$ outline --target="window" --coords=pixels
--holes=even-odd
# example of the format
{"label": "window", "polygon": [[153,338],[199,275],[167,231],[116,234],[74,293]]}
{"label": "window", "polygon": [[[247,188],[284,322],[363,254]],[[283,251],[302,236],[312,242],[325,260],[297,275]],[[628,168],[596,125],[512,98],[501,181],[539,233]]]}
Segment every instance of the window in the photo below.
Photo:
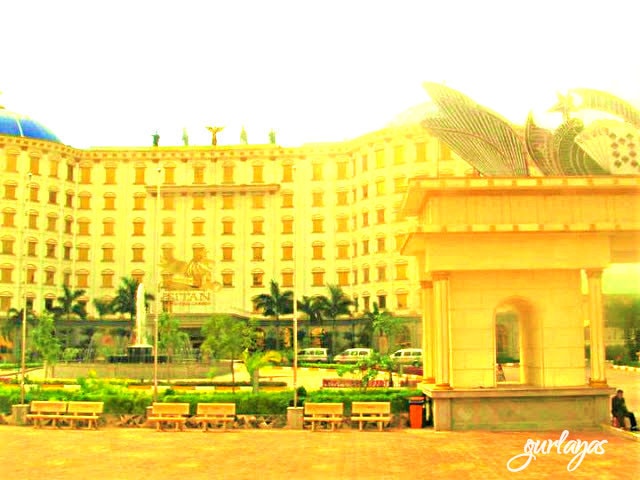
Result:
{"label": "window", "polygon": [[283,219],[282,218],[282,223],[283,227],[282,232],[284,234],[292,234],[293,232],[293,219],[287,218]]}
{"label": "window", "polygon": [[253,183],[263,183],[264,181],[263,175],[264,171],[264,169],[263,165],[254,165],[252,166],[253,174]]}
{"label": "window", "polygon": [[337,192],[337,205],[340,206],[344,206],[348,205],[348,192],[346,191],[341,191]]}
{"label": "window", "polygon": [[424,143],[418,143],[415,145],[416,149],[416,162],[425,162],[427,161],[426,150],[426,144]]}
{"label": "window", "polygon": [[293,206],[293,197],[294,199],[293,193],[287,192],[286,193],[282,193],[282,208],[292,208]]}
{"label": "window", "polygon": [[323,219],[321,218],[315,218],[313,219],[312,220],[312,232],[315,233],[323,233],[324,229],[323,228]]}
{"label": "window", "polygon": [[5,283],[12,283],[12,277],[13,267],[9,265],[4,265],[0,266],[0,282]]}
{"label": "window", "polygon": [[64,233],[68,234],[72,234],[72,230],[73,220],[70,218],[65,218],[65,222]]}
{"label": "window", "polygon": [[38,217],[38,213],[36,212],[30,212],[28,216],[28,228],[31,229],[36,229],[38,228],[37,221]]}
{"label": "window", "polygon": [[387,308],[386,301],[386,295],[382,294],[378,294],[380,295],[377,295],[378,305],[380,309],[385,309]]}
{"label": "window", "polygon": [[77,247],[77,260],[80,261],[89,261],[89,246],[83,245]]}
{"label": "window", "polygon": [[377,253],[384,253],[386,250],[386,245],[385,237],[379,237],[376,239],[377,249]]}
{"label": "window", "polygon": [[70,260],[71,258],[71,245],[64,245],[63,248],[63,259],[66,260]]}
{"label": "window", "polygon": [[131,277],[139,283],[143,283],[144,279],[144,272],[140,271],[134,271],[133,273],[132,271]]}
{"label": "window", "polygon": [[114,210],[115,208],[115,195],[111,194],[106,194],[104,197],[104,210]]}
{"label": "window", "polygon": [[29,201],[32,202],[39,202],[38,197],[39,187],[36,185],[31,185],[29,191]]}
{"label": "window", "polygon": [[397,193],[403,193],[407,191],[406,177],[398,177],[394,179],[394,192]]}
{"label": "window", "polygon": [[54,232],[57,230],[57,217],[53,216],[48,216],[47,219],[47,231]]}
{"label": "window", "polygon": [[353,242],[352,245],[353,252],[353,256],[354,258],[357,257],[357,242]]}
{"label": "window", "polygon": [[11,153],[7,153],[6,159],[5,170],[5,171],[10,172],[17,172],[17,154]]}
{"label": "window", "polygon": [[45,285],[51,286],[55,285],[55,271],[53,270],[46,270],[45,273],[45,282],[44,280]]}
{"label": "window", "polygon": [[361,159],[362,171],[364,172],[368,171],[368,158],[367,154],[363,154]]}
{"label": "window", "polygon": [[400,250],[402,245],[403,245],[405,238],[405,234],[396,234],[395,236],[396,250]]}
{"label": "window", "polygon": [[375,154],[376,168],[384,168],[385,164],[385,153],[384,149],[380,149],[375,151]]}
{"label": "window", "polygon": [[353,269],[352,271],[353,277],[353,285],[357,285],[358,283],[358,271],[357,269]]}
{"label": "window", "polygon": [[264,260],[263,255],[264,250],[264,246],[259,244],[257,244],[252,246],[252,260],[255,261],[262,261]]}
{"label": "window", "polygon": [[397,264],[396,267],[396,280],[406,280],[408,279],[407,272],[407,264]]}
{"label": "window", "polygon": [[73,193],[67,191],[66,196],[65,206],[69,208],[73,208]]}
{"label": "window", "polygon": [[265,208],[265,196],[262,194],[255,194],[251,196],[252,204],[252,208],[257,209],[261,209]]}
{"label": "window", "polygon": [[88,272],[83,271],[76,273],[77,287],[80,288],[88,288],[89,284],[88,279]]}
{"label": "window", "polygon": [[57,178],[58,174],[59,162],[60,161],[56,159],[50,158],[49,163],[49,176],[53,178]]}
{"label": "window", "polygon": [[366,239],[362,241],[362,255],[368,255],[369,253],[369,241],[370,240]]}
{"label": "window", "polygon": [[252,234],[256,235],[259,234],[264,234],[264,220],[262,219],[256,219],[252,220]]}
{"label": "window", "polygon": [[112,166],[105,166],[105,184],[107,184],[111,185],[116,183],[116,167]]}
{"label": "window", "polygon": [[68,286],[66,287],[71,287],[71,273],[69,272],[63,272],[63,285]]}
{"label": "window", "polygon": [[322,207],[323,205],[323,192],[313,192],[312,195],[312,207]]}
{"label": "window", "polygon": [[222,208],[225,209],[233,209],[234,207],[234,197],[231,195],[223,195],[222,198],[222,204],[223,202]]}
{"label": "window", "polygon": [[387,280],[386,275],[386,266],[384,265],[378,265],[377,268],[378,281],[382,282]]}
{"label": "window", "polygon": [[282,168],[283,168],[282,182],[292,182],[293,180],[293,165],[289,164],[285,164]]}
{"label": "window", "polygon": [[385,186],[385,180],[383,179],[379,179],[377,180],[376,181],[376,195],[380,196],[385,195],[386,191]]}
{"label": "window", "polygon": [[405,163],[404,146],[402,145],[398,145],[394,147],[394,165],[397,165]]}
{"label": "window", "polygon": [[67,181],[73,181],[74,179],[74,173],[75,169],[73,164],[69,164],[68,162],[67,167]]}
{"label": "window", "polygon": [[164,183],[167,184],[174,184],[175,182],[175,167],[173,166],[165,166],[164,169]]}
{"label": "window", "polygon": [[264,273],[260,271],[257,271],[252,273],[252,286],[255,287],[262,287],[263,285],[263,281]]}
{"label": "window", "polygon": [[312,273],[312,286],[319,287],[324,286],[325,282],[324,278],[325,276],[325,272],[321,270],[314,270]]}
{"label": "window", "polygon": [[15,212],[7,210],[6,210],[4,211],[3,212],[3,224],[1,224],[5,227],[14,227],[15,225]]}
{"label": "window", "polygon": [[136,236],[144,236],[144,229],[145,223],[143,219],[135,219],[133,222],[133,235]]}
{"label": "window", "polygon": [[[1,297],[0,298],[0,310],[2,311],[6,311],[10,310],[11,306],[11,297],[7,296],[3,296]],[[2,280],[0,280],[0,281],[4,281]]]}
{"label": "window", "polygon": [[232,165],[224,165],[223,168],[223,183],[233,183],[234,179],[234,169]]}
{"label": "window", "polygon": [[324,258],[323,251],[324,246],[325,245],[316,243],[312,245],[312,259],[317,260],[321,260]]}
{"label": "window", "polygon": [[234,223],[232,219],[224,219],[223,221],[222,219],[223,230],[223,234],[226,235],[232,235],[233,233],[233,227]]}
{"label": "window", "polygon": [[16,185],[10,184],[5,184],[4,187],[4,198],[6,199],[15,200],[17,199],[16,194]]}
{"label": "window", "polygon": [[139,194],[134,197],[134,210],[144,210],[145,208],[145,196]]}
{"label": "window", "polygon": [[362,226],[364,227],[369,226],[369,216],[368,212],[363,212],[362,215]]}
{"label": "window", "polygon": [[363,274],[363,283],[369,283],[370,281],[370,267],[368,266],[363,266],[362,270]]}
{"label": "window", "polygon": [[173,236],[174,234],[174,224],[175,224],[173,219],[164,219],[162,222],[162,235],[165,236]]}
{"label": "window", "polygon": [[2,241],[2,254],[9,254],[13,255],[14,253],[14,246],[15,240],[11,238],[3,238]]}
{"label": "window", "polygon": [[200,165],[194,167],[194,178],[193,183],[196,184],[203,184],[204,182],[204,177],[205,167]]}
{"label": "window", "polygon": [[54,243],[47,243],[46,246],[46,254],[45,254],[47,258],[56,258],[56,244]]}
{"label": "window", "polygon": [[341,286],[348,286],[349,284],[349,272],[347,271],[338,271],[338,285]]}
{"label": "window", "polygon": [[29,172],[34,175],[39,175],[40,158],[38,157],[30,157],[30,168]]}
{"label": "window", "polygon": [[79,209],[88,210],[91,208],[90,205],[90,201],[91,199],[90,194],[81,194],[80,198],[80,202]]}
{"label": "window", "polygon": [[89,166],[81,166],[80,169],[80,183],[83,184],[90,184],[91,182],[91,167]]}
{"label": "window", "polygon": [[385,222],[385,209],[383,208],[378,208],[376,211],[376,216],[377,224],[384,224]]}
{"label": "window", "polygon": [[282,246],[282,260],[293,260],[293,246],[288,244]]}
{"label": "window", "polygon": [[341,217],[337,218],[337,223],[336,227],[337,232],[347,232],[348,230],[348,217]]}
{"label": "window", "polygon": [[27,245],[27,255],[35,257],[37,254],[37,241],[35,240],[28,240]]}
{"label": "window", "polygon": [[223,287],[233,287],[233,272],[228,270],[226,270],[222,272],[222,283]]}
{"label": "window", "polygon": [[35,282],[36,272],[36,268],[32,266],[27,266],[26,277],[26,283],[30,284],[34,284]]}
{"label": "window", "polygon": [[447,161],[452,160],[452,154],[451,150],[447,144],[441,142],[440,145],[440,160],[443,161]]}
{"label": "window", "polygon": [[338,162],[337,165],[337,178],[338,180],[342,180],[347,179],[347,162]]}
{"label": "window", "polygon": [[203,236],[204,234],[204,226],[205,224],[203,219],[197,218],[198,219],[193,219],[192,224],[192,228],[193,230],[192,235],[195,236]]}
{"label": "window", "polygon": [[233,246],[228,245],[224,245],[222,248],[222,260],[225,261],[232,261],[233,259]]}
{"label": "window", "polygon": [[103,271],[101,277],[102,275],[102,282],[101,287],[104,288],[113,288],[114,286],[113,281],[114,277],[114,273],[111,271]]}
{"label": "window", "polygon": [[135,177],[134,184],[139,185],[144,185],[145,183],[145,173],[146,167],[144,166],[136,166],[135,169]]}
{"label": "window", "polygon": [[48,203],[51,204],[57,204],[57,196],[58,192],[53,190],[50,190],[48,194]]}
{"label": "window", "polygon": [[197,195],[193,197],[193,210],[204,210],[204,203],[205,197],[201,195]]}
{"label": "window", "polygon": [[162,203],[163,201],[162,208],[164,210],[175,210],[175,197],[171,195],[166,195],[162,197]]}
{"label": "window", "polygon": [[315,181],[319,181],[323,180],[323,169],[321,168],[324,166],[320,163],[314,163],[312,166],[312,180]]}
{"label": "window", "polygon": [[294,278],[294,276],[293,272],[289,271],[284,271],[286,272],[282,272],[282,287],[285,287],[290,288],[294,286],[293,282]]}
{"label": "window", "polygon": [[337,258],[340,259],[348,259],[349,254],[348,249],[348,244],[339,244],[337,248]]}
{"label": "window", "polygon": [[[362,185],[361,190],[362,188],[362,199],[367,199],[368,197],[368,185]],[[355,197],[355,195],[353,196]],[[355,200],[355,198],[353,199]]]}
{"label": "window", "polygon": [[144,246],[139,244],[137,244],[132,247],[132,252],[133,256],[132,261],[135,262],[143,262],[144,260]]}
{"label": "window", "polygon": [[397,293],[396,294],[396,300],[397,308],[400,309],[407,309],[408,307],[408,294],[404,292],[399,292]]}

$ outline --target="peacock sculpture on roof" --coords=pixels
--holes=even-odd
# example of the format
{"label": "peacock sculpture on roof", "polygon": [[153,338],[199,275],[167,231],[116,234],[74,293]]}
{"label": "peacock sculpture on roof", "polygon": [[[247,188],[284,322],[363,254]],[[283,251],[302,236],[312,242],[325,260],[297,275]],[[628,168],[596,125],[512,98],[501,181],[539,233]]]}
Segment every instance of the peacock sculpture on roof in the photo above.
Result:
{"label": "peacock sculpture on roof", "polygon": [[[558,95],[558,102],[549,111],[563,113],[563,123],[553,131],[536,125],[532,112],[528,116],[523,129],[515,126],[498,114],[475,102],[470,98],[455,90],[440,84],[426,82],[424,87],[438,108],[424,118],[421,123],[430,133],[448,145],[452,150],[469,163],[481,174],[487,176],[527,176],[540,174],[550,176],[640,174],[640,111],[627,102],[608,93],[586,88],[571,89],[567,95]],[[582,110],[593,110],[605,113],[607,118],[596,120],[586,125],[580,118],[572,118],[570,114]]]}

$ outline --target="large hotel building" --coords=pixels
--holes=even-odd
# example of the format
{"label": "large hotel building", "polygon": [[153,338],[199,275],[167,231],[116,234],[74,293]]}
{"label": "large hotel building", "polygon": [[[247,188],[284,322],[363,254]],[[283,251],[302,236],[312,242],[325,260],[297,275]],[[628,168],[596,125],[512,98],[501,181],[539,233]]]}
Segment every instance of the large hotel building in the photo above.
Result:
{"label": "large hotel building", "polygon": [[91,318],[98,316],[91,300],[113,298],[122,277],[133,277],[144,283],[146,291],[156,294],[160,285],[163,305],[186,324],[196,323],[215,311],[247,316],[255,313],[251,297],[267,292],[272,279],[285,289],[295,289],[296,298],[326,293],[326,284],[337,284],[356,301],[358,313],[371,308],[374,302],[404,318],[420,318],[420,290],[415,259],[398,254],[409,224],[398,215],[408,178],[415,176],[472,176],[473,170],[430,135],[416,122],[403,121],[348,141],[287,147],[275,144],[74,148],[63,144],[51,131],[27,117],[0,108],[0,208],[2,215],[0,258],[0,313],[5,316],[10,308],[21,309],[25,298],[36,312],[54,304],[63,284],[86,291],[85,300]]}

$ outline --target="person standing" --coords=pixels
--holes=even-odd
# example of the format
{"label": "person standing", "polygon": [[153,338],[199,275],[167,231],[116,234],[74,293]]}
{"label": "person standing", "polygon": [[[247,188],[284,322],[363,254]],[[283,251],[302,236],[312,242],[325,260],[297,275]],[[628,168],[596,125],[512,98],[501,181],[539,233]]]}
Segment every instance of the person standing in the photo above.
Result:
{"label": "person standing", "polygon": [[612,399],[612,414],[618,421],[619,427],[624,427],[624,419],[625,417],[629,418],[631,426],[631,431],[638,431],[637,423],[633,412],[631,412],[627,409],[625,400],[623,396],[623,390],[618,389],[616,395]]}

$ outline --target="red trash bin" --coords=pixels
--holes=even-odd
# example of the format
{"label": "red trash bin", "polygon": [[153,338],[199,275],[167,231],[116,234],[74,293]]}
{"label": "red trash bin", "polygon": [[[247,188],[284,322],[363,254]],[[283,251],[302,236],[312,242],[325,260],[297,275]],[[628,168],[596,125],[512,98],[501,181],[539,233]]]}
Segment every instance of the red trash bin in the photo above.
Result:
{"label": "red trash bin", "polygon": [[409,412],[410,428],[423,428],[424,411],[425,399],[421,396],[409,397]]}

